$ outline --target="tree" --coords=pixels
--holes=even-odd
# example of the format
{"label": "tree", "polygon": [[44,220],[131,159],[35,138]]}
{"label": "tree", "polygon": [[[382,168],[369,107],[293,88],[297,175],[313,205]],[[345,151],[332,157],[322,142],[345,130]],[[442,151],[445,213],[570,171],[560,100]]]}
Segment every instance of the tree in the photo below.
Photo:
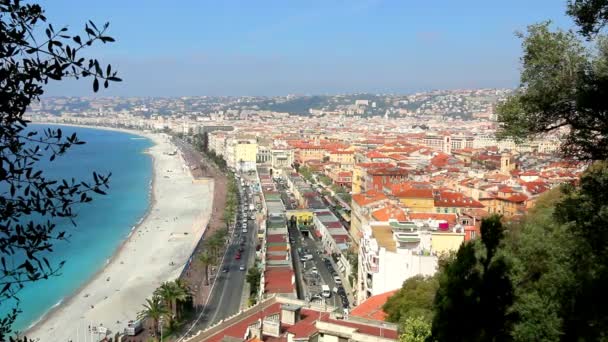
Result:
{"label": "tree", "polygon": [[402,332],[399,338],[399,342],[424,342],[431,337],[431,326],[427,319],[424,318],[424,317],[416,316],[407,317],[404,323],[401,327]]}
{"label": "tree", "polygon": [[583,160],[602,160],[608,158],[608,103],[602,99],[608,98],[608,40],[600,36],[595,42],[596,48],[587,47],[574,32],[550,31],[549,22],[529,26],[527,35],[522,34],[524,55],[522,59],[523,68],[520,88],[515,95],[497,107],[498,118],[502,125],[498,137],[513,137],[519,140],[549,133],[556,133],[564,136],[562,151],[566,156]]}
{"label": "tree", "polygon": [[208,286],[209,284],[209,276],[208,272],[209,270],[209,266],[213,265],[215,260],[211,254],[207,252],[203,252],[199,257],[199,260],[204,268],[205,272],[204,273],[205,277],[204,278],[205,285]]}
{"label": "tree", "polygon": [[162,298],[156,295],[154,295],[151,299],[147,297],[145,305],[143,303],[144,309],[138,313],[138,319],[152,319],[153,323],[154,337],[156,337],[158,333],[159,329],[159,322],[162,317],[166,317],[169,313],[168,309],[163,303]]}
{"label": "tree", "polygon": [[248,270],[246,277],[246,281],[250,284],[251,292],[250,290],[251,295],[256,295],[259,289],[261,278],[261,274],[260,270],[256,267],[253,267]]}
{"label": "tree", "polygon": [[[42,132],[27,129],[28,123],[23,116],[30,104],[44,94],[44,87],[50,80],[59,81],[71,78],[93,78],[93,91],[98,91],[101,81],[106,88],[110,82],[121,81],[109,65],[103,69],[98,60],[80,57],[85,48],[99,42],[114,42],[113,38],[106,36],[109,24],[98,27],[90,20],[85,26],[85,32],[83,36],[69,34],[66,27],[56,29],[50,24],[45,27],[47,20],[41,7],[36,4],[23,4],[16,0],[7,0],[0,3],[0,153],[0,188],[4,189],[0,196],[0,251],[2,255],[0,269],[0,305],[4,305],[9,299],[18,299],[19,290],[28,283],[58,275],[63,263],[51,263],[42,255],[52,251],[55,242],[68,239],[68,232],[58,230],[54,222],[55,218],[67,218],[74,222],[75,217],[74,206],[92,201],[91,193],[103,194],[109,183],[109,175],[101,175],[94,173],[92,181],[47,179],[39,163],[44,157],[52,160],[66,153],[72,146],[84,143],[75,135],[65,136],[60,129],[49,129]],[[16,306],[8,316],[0,319],[0,340],[4,340],[11,331],[11,326],[20,310]]]}
{"label": "tree", "polygon": [[156,290],[154,294],[160,297],[164,302],[166,307],[170,310],[171,314],[171,318],[179,319],[178,302],[182,302],[186,300],[189,296],[189,292],[181,282],[175,281],[173,282],[166,282],[162,283],[160,287]]}
{"label": "tree", "polygon": [[564,302],[563,310],[564,328],[564,340],[579,339],[583,336],[585,340],[608,340],[608,295],[602,290],[608,286],[608,250],[605,245],[608,240],[608,161],[602,161],[593,163],[581,178],[579,187],[565,186],[564,191],[564,198],[556,205],[554,216],[557,222],[567,227],[572,247],[569,257],[572,262],[571,269],[573,273],[575,287],[571,288],[569,300]]}
{"label": "tree", "polygon": [[463,244],[459,249],[454,260],[448,263],[439,276],[439,287],[434,300],[434,314],[432,326],[432,335],[434,339],[441,341],[507,341],[511,339],[510,330],[515,319],[509,310],[513,302],[513,287],[507,275],[509,270],[505,257],[497,251],[503,237],[503,227],[499,216],[492,216],[483,220],[481,226],[481,242],[476,241]]}
{"label": "tree", "polygon": [[419,275],[406,279],[400,289],[384,303],[383,310],[387,315],[386,320],[390,322],[405,324],[405,320],[409,318],[416,317],[421,318],[428,322],[432,320],[433,301],[438,288],[438,281],[436,277],[426,277]]}
{"label": "tree", "polygon": [[580,33],[589,38],[598,33],[602,27],[604,27],[608,21],[608,1],[604,0],[570,0],[568,6],[568,14],[573,17],[576,23],[580,28]]}

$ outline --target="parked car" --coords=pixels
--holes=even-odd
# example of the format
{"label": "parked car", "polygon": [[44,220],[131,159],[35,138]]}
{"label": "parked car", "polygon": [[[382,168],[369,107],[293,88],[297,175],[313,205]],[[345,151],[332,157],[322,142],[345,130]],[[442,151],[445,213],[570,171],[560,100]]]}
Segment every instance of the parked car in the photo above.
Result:
{"label": "parked car", "polygon": [[240,260],[241,259],[241,255],[240,254],[236,254],[235,256],[235,260]]}
{"label": "parked car", "polygon": [[240,265],[239,269],[240,271],[244,271],[245,270],[245,266],[244,265]]}
{"label": "parked car", "polygon": [[224,266],[222,270],[223,273],[227,273],[229,270],[227,266]]}

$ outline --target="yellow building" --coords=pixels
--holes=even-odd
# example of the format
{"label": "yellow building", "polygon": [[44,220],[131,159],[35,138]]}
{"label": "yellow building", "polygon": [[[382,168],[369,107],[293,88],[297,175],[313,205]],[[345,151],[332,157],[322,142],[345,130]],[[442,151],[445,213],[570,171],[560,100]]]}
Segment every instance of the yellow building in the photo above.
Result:
{"label": "yellow building", "polygon": [[360,240],[363,236],[363,228],[370,220],[371,212],[384,206],[389,199],[383,193],[376,191],[370,191],[365,193],[353,195],[351,205],[351,222],[350,231],[355,243],[358,245]]}
{"label": "yellow building", "polygon": [[289,210],[287,211],[286,212],[286,217],[289,221],[293,218],[294,218],[298,224],[311,224],[313,221],[313,212],[308,210]]}
{"label": "yellow building", "polygon": [[354,152],[350,151],[334,151],[329,154],[329,161],[335,163],[339,164],[342,169],[350,170],[353,168],[354,162]]}
{"label": "yellow building", "polygon": [[253,140],[237,140],[234,145],[234,155],[235,169],[243,171],[255,170],[256,164],[257,152],[257,143]]}
{"label": "yellow building", "polygon": [[396,193],[395,195],[400,201],[402,205],[410,209],[411,212],[435,212],[435,203],[432,189],[409,189],[404,191]]}
{"label": "yellow building", "polygon": [[365,181],[366,170],[361,166],[359,165],[354,165],[353,169],[352,182],[352,186],[351,191],[353,195],[356,194],[363,192],[363,185]]}
{"label": "yellow building", "polygon": [[431,235],[431,247],[433,251],[440,255],[442,254],[446,254],[452,251],[457,251],[464,241],[465,233],[439,232],[433,232]]}

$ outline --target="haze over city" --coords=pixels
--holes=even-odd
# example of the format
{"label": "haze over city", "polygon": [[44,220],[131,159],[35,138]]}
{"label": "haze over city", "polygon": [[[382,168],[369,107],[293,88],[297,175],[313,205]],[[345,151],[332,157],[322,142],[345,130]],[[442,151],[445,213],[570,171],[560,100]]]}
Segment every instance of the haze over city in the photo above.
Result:
{"label": "haze over city", "polygon": [[[521,40],[515,37],[515,31],[524,31],[529,24],[545,20],[553,20],[557,26],[570,27],[573,23],[552,0],[524,1],[385,1],[381,0],[329,1],[267,1],[181,1],[177,3],[162,1],[120,1],[114,0],[74,5],[73,1],[60,0],[46,3],[47,16],[57,25],[66,24],[73,30],[83,26],[82,18],[98,22],[110,21],[109,33],[118,40],[110,49],[101,46],[90,49],[90,53],[111,63],[121,72],[124,82],[101,92],[97,96],[196,96],[317,94],[354,93],[404,93],[436,89],[514,87],[518,85]],[[88,95],[88,88],[73,82],[50,85],[46,95]]]}

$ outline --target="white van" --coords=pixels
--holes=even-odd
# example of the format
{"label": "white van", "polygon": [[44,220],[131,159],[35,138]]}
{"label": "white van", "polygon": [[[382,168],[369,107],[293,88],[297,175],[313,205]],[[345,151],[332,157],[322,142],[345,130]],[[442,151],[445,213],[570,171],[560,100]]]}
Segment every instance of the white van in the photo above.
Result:
{"label": "white van", "polygon": [[331,297],[331,293],[330,289],[328,285],[322,285],[322,296],[326,298],[327,298]]}
{"label": "white van", "polygon": [[342,281],[340,277],[339,276],[335,276],[334,278],[334,282],[339,285],[343,284],[342,283]]}

